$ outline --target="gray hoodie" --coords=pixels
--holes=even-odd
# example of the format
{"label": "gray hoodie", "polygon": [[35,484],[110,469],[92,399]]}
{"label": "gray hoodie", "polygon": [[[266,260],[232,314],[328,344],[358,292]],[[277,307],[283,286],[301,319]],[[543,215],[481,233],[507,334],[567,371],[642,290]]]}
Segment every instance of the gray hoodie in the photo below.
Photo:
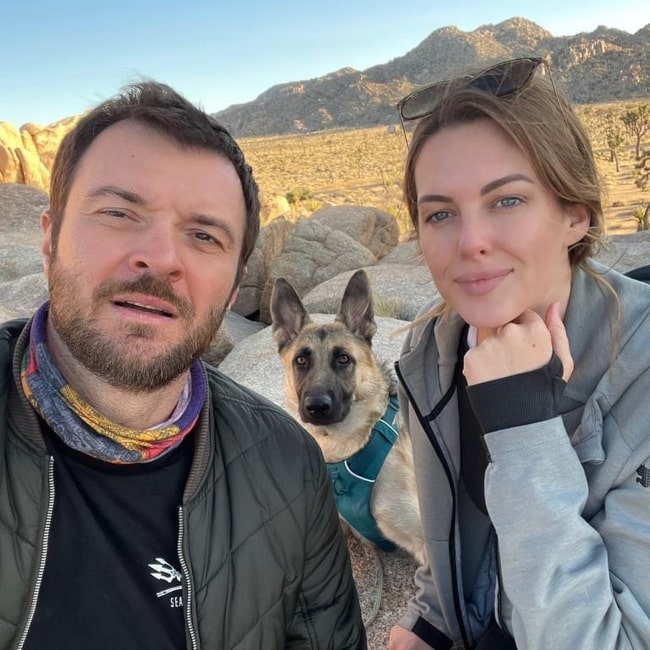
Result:
{"label": "gray hoodie", "polygon": [[619,296],[621,308],[619,325],[615,296],[585,271],[575,271],[565,321],[575,367],[561,401],[560,416],[548,420],[491,432],[484,437],[490,459],[485,478],[485,497],[490,520],[475,508],[460,483],[459,417],[453,377],[463,322],[457,315],[422,323],[410,332],[397,368],[400,384],[401,411],[412,438],[428,563],[416,571],[417,592],[400,624],[408,629],[427,627],[436,639],[434,647],[471,647],[484,630],[493,612],[514,638],[518,649],[547,650],[650,648],[650,287],[593,263],[594,272],[602,274]]}

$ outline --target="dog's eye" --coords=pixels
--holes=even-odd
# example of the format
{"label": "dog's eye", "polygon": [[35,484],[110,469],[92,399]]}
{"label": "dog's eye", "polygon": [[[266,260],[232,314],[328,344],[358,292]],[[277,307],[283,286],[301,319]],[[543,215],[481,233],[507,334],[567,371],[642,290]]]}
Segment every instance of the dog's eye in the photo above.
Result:
{"label": "dog's eye", "polygon": [[307,357],[304,355],[297,355],[294,360],[295,364],[299,366],[303,366],[307,364]]}
{"label": "dog's eye", "polygon": [[351,360],[348,354],[339,354],[337,358],[337,362],[342,365],[347,365]]}

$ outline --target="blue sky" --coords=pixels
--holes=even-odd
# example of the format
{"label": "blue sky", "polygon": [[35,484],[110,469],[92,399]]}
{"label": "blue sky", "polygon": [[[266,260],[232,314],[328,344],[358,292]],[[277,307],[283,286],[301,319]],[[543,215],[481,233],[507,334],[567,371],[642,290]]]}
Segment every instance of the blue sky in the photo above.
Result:
{"label": "blue sky", "polygon": [[332,0],[308,3],[304,0],[180,0],[114,0],[102,3],[96,0],[2,0],[2,61],[0,65],[0,120],[19,126],[27,122],[47,124],[90,108],[125,84],[148,76],[166,82],[212,113],[233,104],[251,101],[272,85],[317,77],[347,66],[361,70],[405,54],[436,29],[452,24],[465,32],[518,15],[532,20],[556,36],[592,31],[600,24],[634,33],[650,22],[650,0],[592,0],[586,4],[561,0],[532,1],[486,0]]}

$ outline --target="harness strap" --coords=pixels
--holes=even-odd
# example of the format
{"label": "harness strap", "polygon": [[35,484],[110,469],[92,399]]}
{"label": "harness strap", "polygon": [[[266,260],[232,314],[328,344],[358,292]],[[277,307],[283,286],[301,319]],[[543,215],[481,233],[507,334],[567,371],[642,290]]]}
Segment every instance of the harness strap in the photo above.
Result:
{"label": "harness strap", "polygon": [[398,437],[398,432],[395,427],[395,422],[398,410],[398,402],[396,396],[390,396],[386,411],[382,417],[374,426],[368,443],[354,455],[345,461],[348,471],[361,478],[371,481],[375,480],[387,456]]}
{"label": "harness strap", "polygon": [[385,413],[373,428],[368,443],[352,457],[340,462],[327,464],[338,511],[347,522],[364,537],[386,551],[394,550],[395,545],[382,535],[370,510],[370,497],[377,476],[389,452],[398,437],[395,422],[398,410],[397,397],[391,396]]}

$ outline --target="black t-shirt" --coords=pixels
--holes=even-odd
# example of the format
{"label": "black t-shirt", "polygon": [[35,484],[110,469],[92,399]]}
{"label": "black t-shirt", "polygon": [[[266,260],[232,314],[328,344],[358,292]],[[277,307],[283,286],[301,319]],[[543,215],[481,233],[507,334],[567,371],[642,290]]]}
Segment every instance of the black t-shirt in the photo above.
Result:
{"label": "black t-shirt", "polygon": [[100,461],[70,449],[52,431],[46,431],[47,444],[54,457],[54,480],[55,490],[53,516],[47,547],[47,560],[34,618],[25,645],[26,650],[49,650],[56,648],[71,650],[140,650],[147,648],[178,650],[186,647],[181,570],[177,551],[178,529],[178,508],[193,456],[193,435],[189,435],[179,447],[157,460],[140,464],[119,465]]}

